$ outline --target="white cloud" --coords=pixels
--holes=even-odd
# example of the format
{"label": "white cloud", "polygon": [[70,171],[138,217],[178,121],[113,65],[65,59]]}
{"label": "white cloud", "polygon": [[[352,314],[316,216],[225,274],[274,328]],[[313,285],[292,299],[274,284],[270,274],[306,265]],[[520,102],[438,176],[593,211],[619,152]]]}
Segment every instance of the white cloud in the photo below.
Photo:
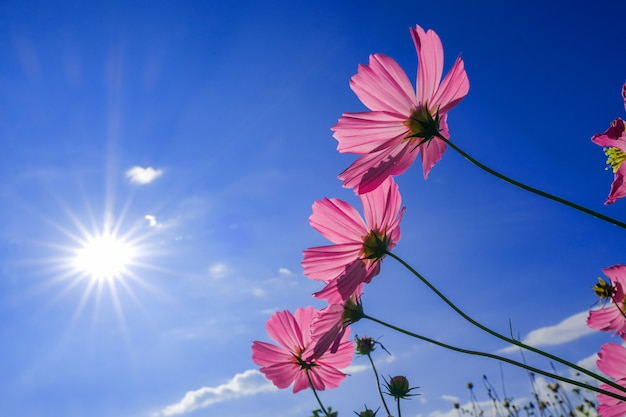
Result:
{"label": "white cloud", "polygon": [[267,294],[268,293],[264,290],[260,288],[255,288],[252,290],[252,294],[256,297],[258,298],[262,298],[266,296]]}
{"label": "white cloud", "polygon": [[452,403],[458,402],[456,403],[460,402],[460,401],[459,397],[451,395],[446,395],[445,393],[441,398],[447,401],[454,402]]}
{"label": "white cloud", "polygon": [[[534,347],[552,345],[558,345],[570,342],[586,335],[594,333],[596,331],[589,328],[586,324],[586,319],[589,311],[583,311],[567,318],[555,325],[543,327],[532,331],[525,337],[522,340],[523,343]],[[520,348],[516,346],[512,345],[498,351],[501,353],[508,353],[513,352]]]}
{"label": "white cloud", "polygon": [[126,171],[126,175],[130,182],[141,185],[147,184],[153,181],[158,177],[162,175],[163,171],[161,170],[156,170],[152,167],[142,168],[144,167],[135,166]]}
{"label": "white cloud", "polygon": [[248,370],[238,374],[226,383],[215,387],[205,387],[192,391],[187,392],[182,399],[177,403],[167,406],[158,413],[154,414],[153,417],[165,417],[186,414],[198,409],[205,408],[220,402],[271,391],[278,389],[257,370]]}
{"label": "white cloud", "polygon": [[288,276],[292,275],[292,273],[289,269],[281,267],[280,269],[279,267],[279,271],[278,271],[281,276]]}
{"label": "white cloud", "polygon": [[152,227],[156,226],[157,224],[156,217],[148,214],[149,215],[145,215],[144,218],[145,219],[149,222],[149,226]]}
{"label": "white cloud", "polygon": [[597,373],[599,373],[596,362],[599,358],[597,353],[592,354],[592,355],[577,362],[577,365],[590,371]]}
{"label": "white cloud", "polygon": [[215,263],[209,267],[209,271],[212,277],[215,278],[220,278],[225,276],[229,271],[229,269],[227,265],[222,263]]}

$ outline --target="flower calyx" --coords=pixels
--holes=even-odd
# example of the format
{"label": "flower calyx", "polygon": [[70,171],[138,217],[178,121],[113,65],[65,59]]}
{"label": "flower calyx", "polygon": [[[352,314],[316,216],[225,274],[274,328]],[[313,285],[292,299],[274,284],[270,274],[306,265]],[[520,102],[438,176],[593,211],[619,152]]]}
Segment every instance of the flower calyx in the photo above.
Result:
{"label": "flower calyx", "polygon": [[428,108],[428,104],[426,103],[412,111],[410,118],[403,123],[409,128],[408,134],[405,138],[413,146],[412,152],[424,143],[429,143],[434,137],[442,138],[440,131],[440,120],[439,109],[436,110],[434,117]]}
{"label": "flower calyx", "polygon": [[363,239],[363,246],[361,252],[363,259],[374,260],[382,259],[387,253],[391,241],[390,237],[386,235],[386,233],[375,230],[371,230]]}

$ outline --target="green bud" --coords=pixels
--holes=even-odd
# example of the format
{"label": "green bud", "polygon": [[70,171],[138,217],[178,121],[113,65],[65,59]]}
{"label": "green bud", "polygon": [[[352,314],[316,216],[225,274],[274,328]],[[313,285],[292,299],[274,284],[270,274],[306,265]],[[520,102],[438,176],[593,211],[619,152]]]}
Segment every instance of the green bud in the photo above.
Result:
{"label": "green bud", "polygon": [[389,381],[385,381],[387,390],[387,394],[397,399],[403,399],[412,396],[419,395],[417,394],[410,394],[410,391],[417,388],[417,387],[410,388],[408,380],[405,376],[395,376],[391,377]]}

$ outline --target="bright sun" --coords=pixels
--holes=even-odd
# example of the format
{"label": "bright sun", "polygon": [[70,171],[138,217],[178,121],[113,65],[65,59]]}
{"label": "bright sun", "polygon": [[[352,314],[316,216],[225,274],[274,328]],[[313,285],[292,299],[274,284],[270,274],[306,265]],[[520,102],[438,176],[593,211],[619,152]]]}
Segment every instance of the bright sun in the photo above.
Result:
{"label": "bright sun", "polygon": [[85,242],[83,246],[77,253],[73,263],[78,270],[94,279],[101,280],[109,280],[120,278],[124,273],[128,272],[127,267],[132,261],[136,251],[131,245],[111,234],[103,234],[103,235],[92,238]]}

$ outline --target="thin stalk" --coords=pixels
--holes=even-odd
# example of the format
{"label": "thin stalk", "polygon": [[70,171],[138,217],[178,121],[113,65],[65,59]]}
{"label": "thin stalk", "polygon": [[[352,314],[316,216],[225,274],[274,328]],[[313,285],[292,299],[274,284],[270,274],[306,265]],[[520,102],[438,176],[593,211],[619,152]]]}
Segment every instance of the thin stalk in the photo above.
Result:
{"label": "thin stalk", "polygon": [[400,402],[400,398],[398,398],[400,397],[396,398],[397,405],[398,417],[401,417],[401,411]]}
{"label": "thin stalk", "polygon": [[367,353],[367,356],[370,361],[372,368],[374,372],[378,391],[380,395],[381,399],[382,402],[386,412],[387,412],[388,417],[392,416],[387,405],[382,392],[380,385],[379,375],[377,371],[370,353]]}
{"label": "thin stalk", "polygon": [[305,369],[310,388],[311,388],[318,403],[322,411],[326,416],[327,417],[331,417],[329,413],[325,408],[318,395],[313,385],[308,369]]}
{"label": "thin stalk", "polygon": [[517,340],[508,337],[494,331],[471,318],[453,303],[423,276],[402,259],[387,250],[387,254],[399,262],[417,277],[451,308],[467,321],[475,326],[497,338],[543,356],[554,361],[565,365],[612,387],[626,393],[626,387],[623,387],[610,380],[595,373],[587,370],[577,365],[566,360],[523,343]]}
{"label": "thin stalk", "polygon": [[579,381],[560,376],[516,361],[508,358],[497,355],[484,352],[470,350],[456,347],[409,331],[390,324],[365,314],[362,317],[404,334],[435,345],[461,353],[485,357],[501,361],[530,371],[542,375],[562,381],[576,386],[607,395],[622,401],[626,401],[626,397],[600,388],[583,383]]}
{"label": "thin stalk", "polygon": [[510,178],[492,169],[478,161],[465,152],[449,140],[441,135],[436,136],[444,141],[448,145],[471,163],[485,171],[515,186],[535,194],[562,204],[602,220],[622,228],[626,229],[626,223],[620,221],[592,210],[570,201],[540,190]]}

